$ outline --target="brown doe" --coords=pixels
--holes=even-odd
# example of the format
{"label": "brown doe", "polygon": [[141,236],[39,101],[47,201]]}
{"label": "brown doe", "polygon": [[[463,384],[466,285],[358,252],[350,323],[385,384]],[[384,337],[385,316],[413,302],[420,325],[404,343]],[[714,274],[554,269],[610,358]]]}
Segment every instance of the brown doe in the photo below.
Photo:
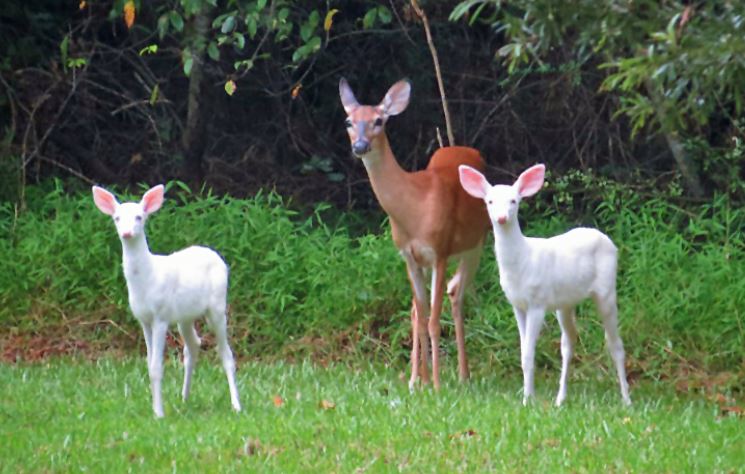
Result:
{"label": "brown doe", "polygon": [[[394,242],[406,262],[408,276],[413,290],[411,374],[409,386],[413,390],[418,376],[427,383],[430,339],[432,347],[432,378],[435,389],[440,388],[439,371],[439,338],[444,282],[449,258],[459,261],[457,271],[447,286],[455,326],[460,380],[465,381],[469,376],[466,352],[462,306],[466,288],[472,280],[478,267],[485,236],[490,223],[484,202],[468,195],[460,185],[458,167],[464,164],[483,171],[485,165],[478,150],[467,147],[442,147],[433,154],[425,170],[413,172],[403,170],[394,156],[385,133],[385,125],[389,117],[397,115],[405,110],[409,102],[411,85],[405,80],[394,83],[378,106],[360,105],[346,80],[342,78],[339,85],[341,102],[347,115],[346,123],[353,154],[362,160],[378,201],[389,217]],[[425,274],[426,269],[432,269],[431,300],[427,296]]]}

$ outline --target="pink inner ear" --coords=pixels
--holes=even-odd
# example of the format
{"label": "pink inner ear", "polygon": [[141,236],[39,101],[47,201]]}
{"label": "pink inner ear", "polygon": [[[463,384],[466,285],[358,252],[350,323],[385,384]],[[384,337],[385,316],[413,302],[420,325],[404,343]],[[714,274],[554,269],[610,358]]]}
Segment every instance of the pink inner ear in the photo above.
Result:
{"label": "pink inner ear", "polygon": [[162,185],[158,185],[146,192],[142,199],[142,203],[143,209],[146,214],[150,214],[158,210],[161,206],[163,202],[164,196],[164,189]]}
{"label": "pink inner ear", "polygon": [[459,170],[460,182],[465,191],[472,196],[478,198],[483,198],[486,194],[488,183],[483,175],[475,169],[465,165],[460,165]]}
{"label": "pink inner ear", "polygon": [[98,209],[105,214],[110,215],[114,215],[116,208],[116,200],[113,195],[109,192],[100,187],[94,186],[93,191],[94,202]]}
{"label": "pink inner ear", "polygon": [[518,187],[518,191],[521,197],[525,197],[532,196],[540,190],[544,182],[545,166],[541,164],[532,167],[522,173],[517,181]]}

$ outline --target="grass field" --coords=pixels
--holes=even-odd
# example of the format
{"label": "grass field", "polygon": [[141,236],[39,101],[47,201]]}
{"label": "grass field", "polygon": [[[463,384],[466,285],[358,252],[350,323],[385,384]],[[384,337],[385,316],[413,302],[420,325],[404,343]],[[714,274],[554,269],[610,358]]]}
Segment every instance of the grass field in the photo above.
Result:
{"label": "grass field", "polygon": [[169,360],[164,381],[165,419],[155,420],[152,416],[144,358],[116,359],[108,356],[96,361],[55,359],[43,364],[0,365],[0,464],[3,472],[357,472],[743,472],[745,461],[745,426],[742,418],[721,415],[718,407],[701,395],[679,393],[663,382],[642,382],[632,388],[633,407],[623,408],[613,379],[596,368],[581,367],[571,383],[568,404],[557,410],[551,404],[559,373],[543,373],[537,381],[538,402],[522,408],[518,377],[504,378],[481,367],[471,383],[462,386],[454,382],[452,370],[447,371],[443,389],[437,394],[428,387],[411,395],[399,375],[403,367],[343,366],[324,368],[307,364],[242,363],[238,373],[244,412],[231,412],[227,385],[218,363],[210,356],[202,359],[196,373],[191,398],[185,405],[180,399],[181,367],[175,357]]}

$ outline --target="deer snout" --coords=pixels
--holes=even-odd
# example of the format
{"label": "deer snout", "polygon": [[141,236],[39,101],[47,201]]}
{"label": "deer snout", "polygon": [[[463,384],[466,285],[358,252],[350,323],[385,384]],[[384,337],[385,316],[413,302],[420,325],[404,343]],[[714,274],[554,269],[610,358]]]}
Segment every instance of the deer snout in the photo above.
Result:
{"label": "deer snout", "polygon": [[497,223],[501,225],[505,224],[507,221],[507,217],[505,216],[498,216],[497,219]]}
{"label": "deer snout", "polygon": [[121,233],[121,237],[125,239],[129,239],[129,238],[133,237],[133,232],[131,231],[124,231]]}
{"label": "deer snout", "polygon": [[360,156],[366,154],[370,149],[370,143],[366,141],[362,140],[356,140],[352,146],[352,150],[355,155]]}

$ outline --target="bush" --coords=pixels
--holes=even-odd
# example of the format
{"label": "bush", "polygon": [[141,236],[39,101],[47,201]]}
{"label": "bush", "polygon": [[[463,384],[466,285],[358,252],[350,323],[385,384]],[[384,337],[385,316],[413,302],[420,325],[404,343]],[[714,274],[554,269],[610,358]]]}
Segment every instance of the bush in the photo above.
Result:
{"label": "bush", "polygon": [[[286,357],[313,354],[336,358],[352,355],[377,355],[388,362],[408,358],[410,292],[403,265],[387,231],[351,235],[352,217],[334,216],[334,211],[323,205],[302,213],[275,194],[259,194],[250,199],[197,195],[171,185],[166,204],[147,226],[151,250],[162,254],[197,243],[217,249],[231,266],[231,323],[236,351],[241,355]],[[610,235],[620,249],[619,301],[622,332],[631,364],[650,375],[662,375],[683,359],[715,370],[738,364],[744,354],[743,310],[745,306],[744,211],[732,207],[724,195],[709,203],[687,209],[675,205],[675,196],[643,197],[637,190],[582,175],[570,175],[553,183],[533,200],[523,204],[524,232],[533,236],[549,236],[575,225],[596,225]],[[0,327],[12,333],[68,331],[77,326],[88,328],[82,337],[111,339],[120,333],[111,326],[120,327],[139,343],[139,328],[128,310],[124,277],[121,271],[121,249],[111,221],[95,209],[88,193],[67,195],[59,182],[51,190],[40,187],[28,188],[29,210],[16,218],[9,204],[0,209],[0,249],[4,256],[4,271],[0,273]],[[485,252],[467,310],[468,349],[473,359],[514,370],[519,368],[517,333],[512,312],[500,289],[493,253]],[[586,303],[580,310],[580,344],[577,357],[605,361],[601,324],[594,310]],[[558,365],[557,325],[548,319],[551,336],[540,338],[538,363]],[[445,353],[455,354],[452,324],[446,312],[443,341]],[[578,183],[598,194],[571,201],[566,193]],[[565,213],[576,200],[583,203],[585,213]]]}

